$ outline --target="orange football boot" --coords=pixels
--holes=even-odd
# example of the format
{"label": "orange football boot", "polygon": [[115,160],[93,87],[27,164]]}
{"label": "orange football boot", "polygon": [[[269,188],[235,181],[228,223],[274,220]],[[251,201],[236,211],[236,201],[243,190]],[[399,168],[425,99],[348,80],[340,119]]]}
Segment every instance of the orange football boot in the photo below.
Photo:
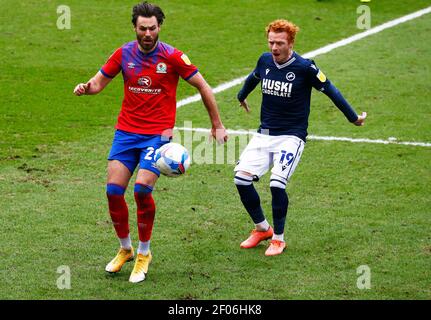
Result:
{"label": "orange football boot", "polygon": [[251,235],[244,241],[240,244],[241,249],[242,248],[251,248],[255,247],[262,241],[272,238],[273,234],[273,227],[272,229],[271,225],[267,231],[261,231],[255,230],[257,229],[252,230]]}
{"label": "orange football boot", "polygon": [[278,255],[282,253],[286,247],[286,243],[283,241],[275,240],[271,240],[270,246],[268,248],[265,253],[266,256],[271,256]]}

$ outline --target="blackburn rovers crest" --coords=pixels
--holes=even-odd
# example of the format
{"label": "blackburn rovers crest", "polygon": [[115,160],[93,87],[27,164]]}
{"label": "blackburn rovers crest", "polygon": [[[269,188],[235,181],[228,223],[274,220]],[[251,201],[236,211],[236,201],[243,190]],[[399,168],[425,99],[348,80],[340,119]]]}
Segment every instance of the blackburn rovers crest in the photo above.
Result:
{"label": "blackburn rovers crest", "polygon": [[167,73],[167,67],[165,63],[161,62],[162,63],[158,63],[156,67],[156,73]]}

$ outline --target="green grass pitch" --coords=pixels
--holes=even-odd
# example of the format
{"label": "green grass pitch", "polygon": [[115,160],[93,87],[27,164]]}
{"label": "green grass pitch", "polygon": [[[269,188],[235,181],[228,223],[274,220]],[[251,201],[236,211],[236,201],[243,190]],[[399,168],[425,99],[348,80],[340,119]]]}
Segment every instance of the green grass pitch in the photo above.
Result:
{"label": "green grass pitch", "polygon": [[[152,241],[153,260],[147,280],[135,286],[127,281],[133,265],[128,263],[117,276],[106,275],[103,268],[116,252],[118,243],[108,215],[105,193],[106,162],[122,97],[122,79],[116,79],[98,96],[76,97],[71,93],[75,85],[92,77],[115,48],[135,38],[129,18],[133,1],[1,1],[0,28],[0,253],[0,299],[431,299],[431,148],[425,147],[310,140],[288,187],[290,203],[285,234],[289,247],[283,255],[271,258],[264,257],[265,245],[249,250],[240,250],[239,245],[253,226],[241,204],[233,182],[233,163],[213,165],[193,164],[186,176],[177,179],[161,178],[154,193],[157,209]],[[335,84],[358,112],[367,111],[369,115],[365,127],[351,126],[326,96],[313,92],[309,132],[314,135],[377,139],[395,137],[400,141],[431,142],[430,72],[431,48],[431,13],[315,58],[316,63]],[[260,54],[267,49],[264,28],[274,18],[288,18],[300,26],[295,49],[302,54],[360,32],[356,26],[358,1],[263,1],[223,1],[205,3],[198,1],[159,1],[167,16],[160,38],[186,52],[212,87],[246,74],[253,69]],[[260,94],[257,89],[249,98],[253,113],[245,114],[236,101],[237,86],[216,95],[224,125],[230,129],[252,129],[258,127]],[[429,0],[382,1],[369,2],[374,26],[426,7]],[[208,128],[209,120],[202,103],[198,102],[178,108],[177,127],[191,120],[194,127]],[[266,175],[257,185],[267,217],[272,221],[269,179]],[[62,3],[71,7],[71,30],[58,30],[56,8]],[[357,286],[357,267],[367,265],[371,272],[371,289],[360,290]],[[71,269],[71,288],[62,290],[57,287],[60,265]],[[137,242],[135,206],[130,188],[126,195],[129,204],[132,239]],[[195,94],[195,90],[182,81],[178,90],[179,99]]]}

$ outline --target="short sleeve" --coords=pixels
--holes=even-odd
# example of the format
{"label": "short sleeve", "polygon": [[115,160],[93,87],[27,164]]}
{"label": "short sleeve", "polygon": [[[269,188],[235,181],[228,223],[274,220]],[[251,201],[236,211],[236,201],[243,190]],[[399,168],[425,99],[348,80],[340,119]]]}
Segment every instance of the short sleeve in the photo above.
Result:
{"label": "short sleeve", "polygon": [[122,50],[122,48],[119,48],[111,55],[105,64],[100,70],[102,74],[106,77],[110,78],[114,78],[121,70]]}
{"label": "short sleeve", "polygon": [[185,53],[182,52],[178,50],[175,50],[171,57],[174,67],[177,72],[184,80],[188,80],[198,72],[198,68],[194,65],[192,64],[190,60]]}
{"label": "short sleeve", "polygon": [[311,64],[307,67],[307,71],[308,77],[311,82],[312,86],[316,89],[320,91],[324,91],[324,90],[330,83],[329,79],[326,76],[316,65],[313,60],[311,60]]}

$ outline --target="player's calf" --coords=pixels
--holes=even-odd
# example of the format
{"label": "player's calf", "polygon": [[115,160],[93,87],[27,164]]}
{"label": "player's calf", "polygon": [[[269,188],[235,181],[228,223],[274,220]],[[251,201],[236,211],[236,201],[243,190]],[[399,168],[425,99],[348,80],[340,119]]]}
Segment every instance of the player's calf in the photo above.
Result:
{"label": "player's calf", "polygon": [[264,255],[270,256],[280,254],[282,253],[286,246],[284,239],[284,230],[287,213],[288,205],[289,203],[288,196],[285,190],[287,183],[287,178],[274,174],[272,174],[270,180],[270,186],[272,197],[272,207],[274,228],[274,232],[271,243]]}
{"label": "player's calf", "polygon": [[146,255],[148,254],[150,245],[150,241],[152,232],[155,215],[155,203],[152,194],[153,189],[151,186],[139,183],[135,183],[134,193],[135,199],[137,206],[137,218],[138,226],[139,242],[138,253]]}
{"label": "player's calf", "polygon": [[236,186],[242,202],[245,208],[249,214],[255,224],[261,223],[265,218],[261,207],[260,200],[259,196],[253,185],[253,177],[242,172],[235,172],[234,182]]}
{"label": "player's calf", "polygon": [[129,237],[128,209],[127,204],[125,200],[124,195],[126,189],[124,187],[114,184],[107,184],[106,193],[108,200],[109,211],[115,230],[119,239],[124,239]]}

